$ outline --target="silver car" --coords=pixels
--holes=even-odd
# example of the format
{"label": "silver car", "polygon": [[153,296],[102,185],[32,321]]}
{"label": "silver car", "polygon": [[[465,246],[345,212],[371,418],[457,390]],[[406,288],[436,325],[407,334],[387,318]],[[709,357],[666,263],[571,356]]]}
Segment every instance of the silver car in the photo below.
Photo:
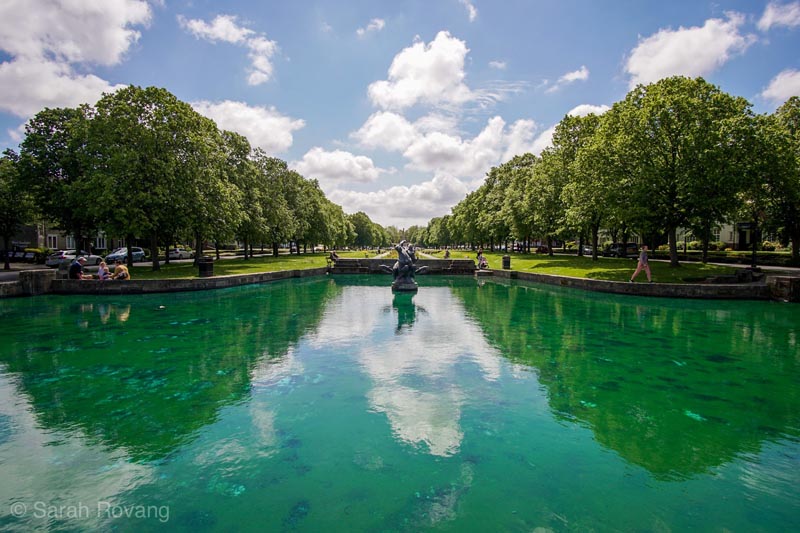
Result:
{"label": "silver car", "polygon": [[58,251],[50,255],[46,260],[45,265],[51,267],[57,267],[63,263],[70,263],[76,259],[76,257],[82,256],[86,258],[86,264],[91,265],[98,265],[104,259],[100,256],[91,254],[85,251],[80,251],[80,253],[76,255],[76,250],[68,250]]}

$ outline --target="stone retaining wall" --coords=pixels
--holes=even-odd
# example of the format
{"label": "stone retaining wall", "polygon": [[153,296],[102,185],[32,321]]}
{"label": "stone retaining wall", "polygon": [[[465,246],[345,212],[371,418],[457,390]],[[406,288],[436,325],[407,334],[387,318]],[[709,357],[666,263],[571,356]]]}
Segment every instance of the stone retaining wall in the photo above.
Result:
{"label": "stone retaining wall", "polygon": [[502,278],[526,280],[540,283],[600,292],[641,296],[650,296],[680,298],[769,300],[771,296],[770,286],[763,283],[737,284],[682,284],[636,283],[576,278],[507,270],[492,270],[493,276]]}
{"label": "stone retaining wall", "polygon": [[[330,273],[334,274],[377,273],[386,273],[381,267],[383,264],[391,269],[397,260],[394,258],[386,257],[388,258],[374,259],[342,258],[336,261]],[[473,274],[476,269],[474,261],[470,259],[418,259],[415,264],[417,268],[425,266],[428,268],[424,275],[433,274]]]}
{"label": "stone retaining wall", "polygon": [[324,275],[327,270],[326,266],[320,268],[237,275],[219,276],[204,278],[149,280],[108,281],[59,279],[53,280],[50,292],[57,294],[139,294],[204,290],[225,288],[292,278],[298,278]]}
{"label": "stone retaining wall", "polygon": [[[631,295],[681,298],[775,300],[800,302],[800,277],[780,276],[769,276],[766,283],[712,284],[657,284],[620,282],[567,277],[508,270],[488,270],[476,271],[474,261],[467,259],[443,260],[418,260],[417,266],[429,265],[428,274],[478,274],[506,279],[517,279],[546,284],[600,292]],[[19,281],[0,283],[0,297],[27,296],[50,293],[61,294],[137,294],[217,289],[294,278],[325,275],[329,270],[326,266],[321,268],[202,278],[149,280],[111,281],[57,279],[55,270],[37,270],[20,272]],[[383,273],[380,265],[393,266],[394,259],[340,259],[330,271],[332,274],[347,273]]]}

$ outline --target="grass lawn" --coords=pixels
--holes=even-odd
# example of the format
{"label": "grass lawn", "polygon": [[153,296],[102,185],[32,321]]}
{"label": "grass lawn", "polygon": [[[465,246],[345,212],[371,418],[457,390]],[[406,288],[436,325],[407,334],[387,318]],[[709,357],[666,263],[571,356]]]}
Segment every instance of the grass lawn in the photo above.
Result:
{"label": "grass lawn", "polygon": [[[277,257],[269,256],[257,257],[246,260],[241,257],[234,258],[223,255],[220,260],[214,262],[214,275],[226,275],[247,274],[285,270],[307,269],[327,266],[328,253],[319,252],[296,255],[281,254]],[[156,272],[152,271],[152,262],[142,263],[135,264],[131,272],[132,279],[181,279],[198,277],[198,267],[190,263],[173,263],[166,265],[162,262],[160,271]],[[353,251],[337,251],[338,257],[353,258],[376,257],[375,252]]]}
{"label": "grass lawn", "polygon": [[[615,281],[628,281],[635,270],[637,263],[635,258],[621,259],[599,257],[596,262],[589,257],[556,254],[552,257],[540,254],[514,254],[510,255],[512,270],[573,277]],[[701,263],[687,262],[676,268],[670,267],[668,262],[650,260],[650,266],[654,283],[678,283],[697,282],[698,278],[718,275],[733,274],[735,267],[705,265]],[[501,270],[503,253],[484,252],[490,268]],[[460,250],[451,252],[451,258],[476,258],[476,253],[470,253]],[[641,272],[635,282],[647,282],[646,273]],[[436,258],[442,254],[435,254]]]}
{"label": "grass lawn", "polygon": [[[258,257],[246,260],[240,257],[228,259],[224,257],[219,261],[214,261],[214,275],[248,274],[273,271],[316,268],[326,266],[326,253],[310,253],[298,255],[286,255]],[[189,262],[181,263],[161,264],[161,271],[153,272],[151,263],[138,263],[132,268],[131,275],[132,279],[162,279],[193,278],[198,277],[198,267]]]}
{"label": "grass lawn", "polygon": [[[627,281],[635,270],[636,259],[599,258],[595,263],[591,258],[557,254],[552,257],[535,254],[511,254],[511,265],[513,270],[574,277],[616,281]],[[214,275],[227,275],[314,268],[326,266],[328,253],[309,253],[298,255],[287,255],[258,257],[247,260],[240,258],[224,258],[214,264]],[[729,274],[734,271],[734,267],[717,266],[698,263],[684,263],[678,268],[671,268],[668,262],[650,260],[654,283],[680,283],[693,282],[709,276]],[[132,279],[173,279],[198,277],[198,268],[191,263],[180,263],[162,264],[159,272],[153,272],[150,263],[139,263],[132,270]],[[490,268],[502,269],[502,253],[486,252]],[[452,252],[451,258],[475,258],[475,253],[458,250]],[[336,252],[342,257],[364,258],[365,252]],[[646,274],[641,272],[636,282],[646,282]],[[434,257],[442,257],[442,253],[433,253]],[[375,256],[374,252],[366,252],[369,257]]]}

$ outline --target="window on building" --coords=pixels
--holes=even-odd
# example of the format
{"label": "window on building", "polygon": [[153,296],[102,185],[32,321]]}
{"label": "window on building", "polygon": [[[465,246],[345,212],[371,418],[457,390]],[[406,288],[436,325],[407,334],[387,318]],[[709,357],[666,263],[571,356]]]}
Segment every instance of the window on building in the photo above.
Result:
{"label": "window on building", "polygon": [[74,236],[68,235],[65,240],[66,240],[66,248],[69,249],[74,249],[76,248]]}
{"label": "window on building", "polygon": [[719,242],[721,239],[721,231],[718,229],[713,231],[713,239],[715,242]]}
{"label": "window on building", "polygon": [[58,235],[54,234],[48,234],[47,237],[47,242],[46,246],[50,249],[57,249],[58,247]]}
{"label": "window on building", "polygon": [[95,249],[106,250],[107,248],[106,238],[105,234],[100,233],[96,238],[95,241]]}

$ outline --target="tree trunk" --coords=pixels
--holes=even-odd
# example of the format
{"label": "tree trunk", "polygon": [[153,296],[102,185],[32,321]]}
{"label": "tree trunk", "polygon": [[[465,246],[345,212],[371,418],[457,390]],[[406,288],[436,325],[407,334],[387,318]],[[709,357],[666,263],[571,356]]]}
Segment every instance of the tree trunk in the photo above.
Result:
{"label": "tree trunk", "polygon": [[552,237],[548,236],[547,238],[548,254],[550,257],[554,257],[553,256]]}
{"label": "tree trunk", "polygon": [[796,265],[800,264],[800,231],[793,231],[790,235],[790,240],[792,248],[791,257],[791,264],[796,266]]}
{"label": "tree trunk", "polygon": [[127,259],[126,257],[127,266],[132,269],[133,263],[132,247],[134,240],[134,238],[132,234],[130,234],[126,237]]}
{"label": "tree trunk", "polygon": [[278,257],[279,254],[278,249],[278,243],[275,241],[273,241],[272,246],[272,253],[273,257]]}
{"label": "tree trunk", "polygon": [[760,229],[758,225],[758,219],[754,216],[755,223],[754,223],[752,243],[752,248],[751,267],[755,269],[757,266],[757,245],[758,245]]}
{"label": "tree trunk", "polygon": [[3,238],[4,246],[3,258],[4,264],[4,270],[10,270],[9,248],[10,240],[10,236],[4,234]]}
{"label": "tree trunk", "polygon": [[708,252],[710,236],[710,223],[705,223],[703,229],[702,243],[702,247],[701,262],[705,265],[708,261]]}
{"label": "tree trunk", "polygon": [[201,236],[200,232],[195,231],[195,248],[196,252],[193,264],[197,267],[199,259],[202,257],[203,252]]}
{"label": "tree trunk", "polygon": [[153,231],[151,235],[150,244],[152,263],[152,271],[160,271],[160,262],[158,256],[158,235],[157,231]]}
{"label": "tree trunk", "polygon": [[668,229],[669,254],[670,256],[670,267],[679,267],[680,265],[678,260],[677,247],[677,232],[675,227]]}
{"label": "tree trunk", "polygon": [[[243,240],[244,244],[244,260],[249,260],[248,251],[248,238],[245,236]],[[252,252],[249,254],[252,255]]]}
{"label": "tree trunk", "polygon": [[591,226],[592,238],[592,260],[597,262],[598,258],[598,254],[599,232],[599,223]]}

